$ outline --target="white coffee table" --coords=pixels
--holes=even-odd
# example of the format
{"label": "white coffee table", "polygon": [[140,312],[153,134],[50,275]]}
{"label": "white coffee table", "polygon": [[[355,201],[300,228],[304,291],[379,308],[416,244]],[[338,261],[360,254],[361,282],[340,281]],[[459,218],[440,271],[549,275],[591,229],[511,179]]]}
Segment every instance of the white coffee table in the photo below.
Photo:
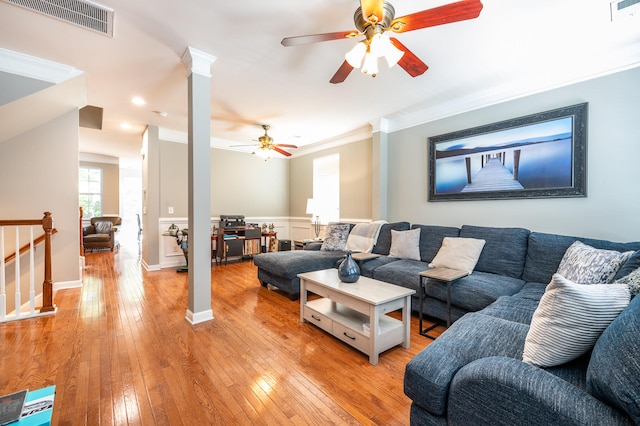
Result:
{"label": "white coffee table", "polygon": [[[300,274],[300,316],[302,322],[310,322],[369,356],[370,364],[377,365],[379,354],[399,344],[406,348],[410,348],[410,318],[411,296],[416,291],[361,276],[356,283],[343,283],[338,279],[337,269],[328,269]],[[384,314],[402,309],[402,321]],[[322,297],[308,301],[307,292],[314,293]],[[362,326],[369,324],[368,331]]]}

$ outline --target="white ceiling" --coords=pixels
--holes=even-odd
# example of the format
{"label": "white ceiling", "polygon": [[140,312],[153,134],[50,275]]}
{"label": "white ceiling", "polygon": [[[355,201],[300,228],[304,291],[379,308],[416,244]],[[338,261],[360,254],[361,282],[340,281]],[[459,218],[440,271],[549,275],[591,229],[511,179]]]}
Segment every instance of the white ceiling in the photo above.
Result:
{"label": "white ceiling", "polygon": [[[295,47],[283,47],[279,41],[284,37],[355,29],[351,16],[359,4],[358,0],[246,0],[242,2],[199,0],[102,0],[98,2],[115,10],[114,38],[110,38],[0,1],[0,47],[71,66],[87,74],[88,104],[104,108],[103,130],[80,129],[80,150],[85,152],[140,160],[141,134],[147,124],[159,126],[173,134],[187,133],[187,67],[180,60],[188,45],[218,58],[212,66],[211,132],[215,147],[250,143],[262,134],[261,123],[271,124],[270,134],[277,143],[295,144],[301,147],[334,140],[360,139],[383,121],[391,131],[599,75],[640,65],[640,18],[636,16],[611,22],[608,0],[483,0],[484,8],[477,19],[400,34],[396,37],[430,67],[426,73],[413,79],[398,66],[388,70],[383,63],[376,79],[354,70],[342,85],[328,83],[355,41],[346,39]],[[397,17],[451,2],[443,0],[392,0]],[[148,101],[142,108],[131,104],[130,99],[139,95]],[[129,132],[119,128],[123,121],[134,126]],[[165,119],[152,111],[167,112]]]}

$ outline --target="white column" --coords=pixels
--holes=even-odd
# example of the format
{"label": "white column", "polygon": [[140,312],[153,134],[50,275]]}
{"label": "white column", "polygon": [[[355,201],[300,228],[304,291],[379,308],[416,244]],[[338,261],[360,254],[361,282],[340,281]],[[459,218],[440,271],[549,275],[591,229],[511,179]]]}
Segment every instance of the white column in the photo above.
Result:
{"label": "white column", "polygon": [[189,67],[188,88],[189,93],[188,100],[189,107],[188,126],[188,213],[189,217],[188,254],[188,306],[186,319],[193,324],[214,319],[211,307],[211,203],[210,129],[211,75],[210,68],[217,58],[188,46],[181,60]]}
{"label": "white column", "polygon": [[388,121],[382,117],[378,122],[370,122],[373,128],[372,139],[372,220],[386,220],[388,212],[387,210],[388,194]]}

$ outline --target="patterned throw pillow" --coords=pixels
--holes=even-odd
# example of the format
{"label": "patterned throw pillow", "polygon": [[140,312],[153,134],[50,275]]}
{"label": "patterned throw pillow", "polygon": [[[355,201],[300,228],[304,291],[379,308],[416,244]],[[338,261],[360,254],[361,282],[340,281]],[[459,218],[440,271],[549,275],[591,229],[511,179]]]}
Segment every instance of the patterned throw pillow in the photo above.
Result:
{"label": "patterned throw pillow", "polygon": [[523,354],[523,361],[542,367],[556,366],[573,360],[592,349],[601,334],[629,303],[629,292],[626,285],[616,284],[595,284],[587,285],[574,283],[558,274],[554,274],[534,313],[526,339]]}
{"label": "patterned throw pillow", "polygon": [[625,276],[615,281],[616,284],[626,284],[629,288],[630,293],[632,298],[640,293],[640,267],[632,272]]}
{"label": "patterned throw pillow", "polygon": [[567,249],[556,272],[569,280],[577,283],[592,284],[612,282],[618,269],[635,253],[632,251],[622,253],[614,250],[607,250],[597,249],[587,245],[577,240]]}
{"label": "patterned throw pillow", "polygon": [[109,234],[112,226],[113,226],[112,222],[108,221],[97,221],[94,225],[94,227],[96,231],[96,233],[105,234]]}
{"label": "patterned throw pillow", "polygon": [[326,251],[343,251],[345,250],[349,232],[350,230],[350,224],[329,224],[326,229],[325,234],[324,240],[322,245],[321,250]]}
{"label": "patterned throw pillow", "polygon": [[420,241],[420,228],[410,230],[402,231],[391,230],[391,245],[389,255],[391,257],[399,258],[403,259],[420,260],[419,239]]}

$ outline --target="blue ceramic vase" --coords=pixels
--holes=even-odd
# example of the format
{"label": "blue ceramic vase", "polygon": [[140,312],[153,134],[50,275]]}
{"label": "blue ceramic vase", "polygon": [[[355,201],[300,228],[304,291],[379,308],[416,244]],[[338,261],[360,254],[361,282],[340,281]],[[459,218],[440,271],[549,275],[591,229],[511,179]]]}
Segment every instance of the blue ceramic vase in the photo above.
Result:
{"label": "blue ceramic vase", "polygon": [[352,257],[352,252],[348,251],[346,257],[338,268],[338,275],[341,281],[347,283],[353,283],[359,280],[360,273],[360,269],[356,261]]}

